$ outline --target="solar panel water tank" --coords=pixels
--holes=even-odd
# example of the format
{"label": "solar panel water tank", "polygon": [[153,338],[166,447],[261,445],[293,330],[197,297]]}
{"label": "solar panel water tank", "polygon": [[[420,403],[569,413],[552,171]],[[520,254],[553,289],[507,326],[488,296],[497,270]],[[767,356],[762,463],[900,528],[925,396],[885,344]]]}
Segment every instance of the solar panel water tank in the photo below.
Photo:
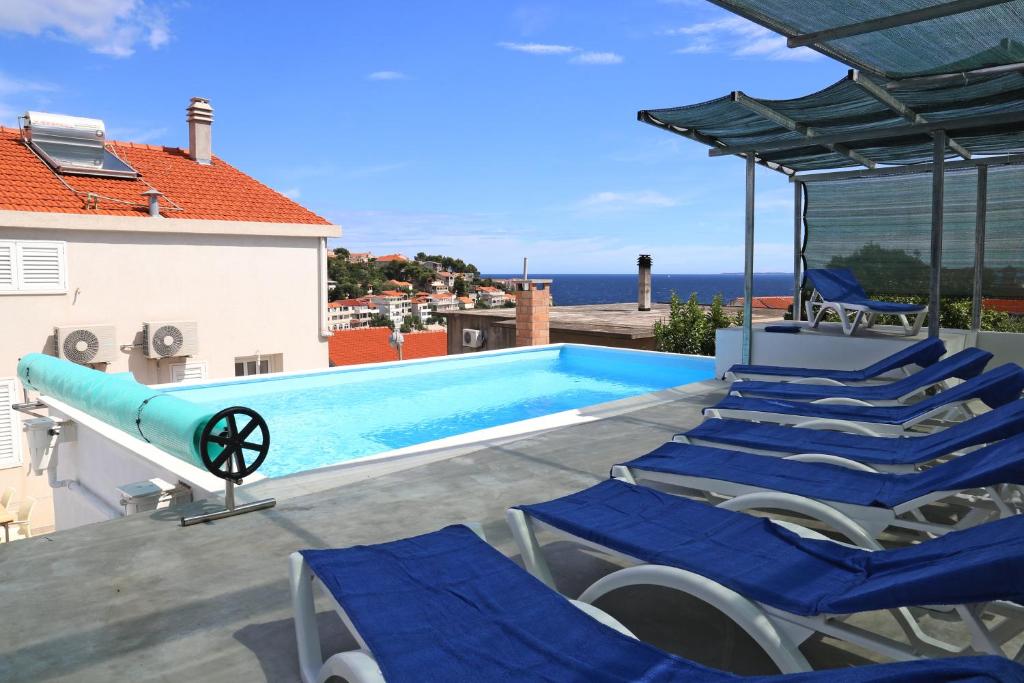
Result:
{"label": "solar panel water tank", "polygon": [[23,139],[51,168],[62,174],[102,176],[120,178],[138,178],[138,173],[106,148],[105,127],[103,120],[41,112],[29,111],[24,114]]}

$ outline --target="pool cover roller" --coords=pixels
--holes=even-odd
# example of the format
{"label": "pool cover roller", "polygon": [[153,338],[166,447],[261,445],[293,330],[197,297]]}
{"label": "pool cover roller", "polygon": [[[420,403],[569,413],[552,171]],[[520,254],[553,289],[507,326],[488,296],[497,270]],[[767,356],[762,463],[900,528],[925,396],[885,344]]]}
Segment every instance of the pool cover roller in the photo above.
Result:
{"label": "pool cover roller", "polygon": [[215,412],[142,384],[122,374],[112,375],[48,355],[33,352],[21,358],[18,365],[18,376],[26,387],[71,405],[135,437],[140,438],[177,457],[205,469],[200,453],[201,435],[214,416]]}

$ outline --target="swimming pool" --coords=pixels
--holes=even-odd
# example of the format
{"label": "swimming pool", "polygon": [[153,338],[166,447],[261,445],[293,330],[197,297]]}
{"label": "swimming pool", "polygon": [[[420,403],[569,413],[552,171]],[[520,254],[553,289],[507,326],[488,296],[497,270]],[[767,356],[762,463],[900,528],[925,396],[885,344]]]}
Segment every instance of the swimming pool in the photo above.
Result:
{"label": "swimming pool", "polygon": [[260,473],[272,477],[335,464],[484,429],[581,408],[711,378],[713,374],[713,360],[698,357],[577,345],[555,345],[542,347],[444,357],[420,361],[340,368],[320,372],[260,377],[199,385],[164,387],[178,397],[216,410],[227,405],[243,405],[258,411],[268,422],[272,446]]}

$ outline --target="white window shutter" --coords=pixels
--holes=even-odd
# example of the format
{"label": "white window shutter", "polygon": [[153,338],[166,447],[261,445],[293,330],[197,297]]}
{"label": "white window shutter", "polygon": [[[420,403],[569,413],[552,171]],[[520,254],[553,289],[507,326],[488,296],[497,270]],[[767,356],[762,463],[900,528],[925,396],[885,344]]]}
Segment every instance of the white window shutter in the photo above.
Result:
{"label": "white window shutter", "polygon": [[18,280],[16,269],[15,252],[15,247],[16,243],[12,241],[0,241],[0,291],[7,291],[16,289]]}
{"label": "white window shutter", "polygon": [[17,258],[20,275],[20,289],[24,291],[62,291],[67,289],[64,244],[59,242],[31,241],[17,242]]}
{"label": "white window shutter", "polygon": [[21,452],[21,446],[20,421],[11,405],[16,402],[16,388],[14,379],[0,379],[0,469],[15,467],[22,465]]}
{"label": "white window shutter", "polygon": [[184,363],[170,365],[171,377],[171,382],[180,382],[186,380],[198,380],[205,379],[207,375],[207,363],[204,361],[195,361]]}

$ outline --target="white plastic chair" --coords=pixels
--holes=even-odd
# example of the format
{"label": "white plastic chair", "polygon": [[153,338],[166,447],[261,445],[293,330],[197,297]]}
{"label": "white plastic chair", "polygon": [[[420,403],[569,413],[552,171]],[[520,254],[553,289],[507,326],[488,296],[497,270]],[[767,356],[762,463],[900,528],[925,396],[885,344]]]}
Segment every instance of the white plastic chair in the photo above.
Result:
{"label": "white plastic chair", "polygon": [[15,494],[16,494],[16,490],[12,487],[6,487],[0,495],[0,511],[5,511],[9,508]]}
{"label": "white plastic chair", "polygon": [[35,498],[26,498],[18,504],[15,513],[15,521],[9,525],[10,539],[12,541],[31,537],[31,515],[36,502]]}

